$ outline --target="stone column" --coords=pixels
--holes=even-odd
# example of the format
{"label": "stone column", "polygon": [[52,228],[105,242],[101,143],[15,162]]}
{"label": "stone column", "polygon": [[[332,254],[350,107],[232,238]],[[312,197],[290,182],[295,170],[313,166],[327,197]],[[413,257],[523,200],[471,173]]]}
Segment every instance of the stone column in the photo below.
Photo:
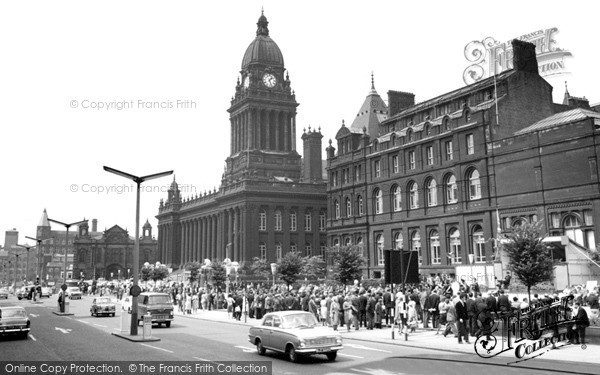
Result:
{"label": "stone column", "polygon": [[291,150],[294,151],[296,150],[296,127],[295,114],[292,114],[291,119]]}

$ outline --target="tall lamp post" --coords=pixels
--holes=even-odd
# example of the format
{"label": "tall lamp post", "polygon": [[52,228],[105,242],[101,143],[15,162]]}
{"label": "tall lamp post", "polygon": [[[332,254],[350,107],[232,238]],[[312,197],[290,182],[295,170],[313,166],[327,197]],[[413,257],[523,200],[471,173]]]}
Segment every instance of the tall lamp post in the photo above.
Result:
{"label": "tall lamp post", "polygon": [[10,251],[8,253],[15,256],[16,258],[14,269],[14,292],[16,296],[16,291],[18,279],[17,274],[17,269],[19,256],[23,254],[24,253]]}
{"label": "tall lamp post", "polygon": [[44,240],[43,239],[35,238],[36,237],[25,236],[26,238],[37,242],[37,248],[38,252],[37,257],[36,272],[36,276],[40,278],[41,281],[42,265],[42,255],[43,255],[42,251],[42,247],[41,245]]}
{"label": "tall lamp post", "polygon": [[235,273],[235,282],[234,284],[237,288],[238,280],[238,275],[239,263],[234,261],[234,262],[231,263],[231,267],[232,267]]}
{"label": "tall lamp post", "polygon": [[26,282],[30,281],[29,280],[29,250],[37,246],[33,245],[35,246],[30,246],[29,244],[23,245],[17,244],[17,246],[21,247],[26,249],[27,253],[26,265],[25,278]]}
{"label": "tall lamp post", "polygon": [[272,273],[273,281],[273,286],[275,286],[275,276],[277,269],[277,263],[272,263],[270,264]]}
{"label": "tall lamp post", "polygon": [[132,298],[130,334],[132,336],[137,336],[138,332],[138,305],[137,296],[142,292],[138,284],[139,270],[139,225],[140,203],[140,187],[143,182],[154,179],[171,175],[173,170],[139,177],[128,173],[105,166],[102,168],[106,171],[131,180],[136,183],[137,187],[136,192],[136,216],[135,239],[133,254],[133,284],[130,290],[130,294],[135,298]]}
{"label": "tall lamp post", "polygon": [[69,240],[69,230],[71,226],[76,226],[87,222],[87,220],[84,220],[68,224],[60,221],[48,218],[48,221],[65,226],[66,230],[65,250],[64,259],[64,282],[61,288],[63,292],[63,295],[61,299],[60,310],[61,314],[65,312],[65,303],[66,299],[65,292],[67,288],[66,282],[67,278],[67,264]]}

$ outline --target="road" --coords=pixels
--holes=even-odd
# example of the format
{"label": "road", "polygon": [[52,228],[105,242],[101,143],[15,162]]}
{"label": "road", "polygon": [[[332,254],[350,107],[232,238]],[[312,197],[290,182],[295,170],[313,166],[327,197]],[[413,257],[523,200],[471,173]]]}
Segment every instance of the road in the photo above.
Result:
{"label": "road", "polygon": [[[331,362],[324,356],[312,356],[295,363],[288,362],[283,355],[268,351],[265,356],[259,356],[254,347],[247,340],[247,327],[221,322],[216,322],[178,317],[170,328],[153,326],[152,335],[161,339],[157,342],[135,343],[119,338],[110,333],[120,330],[120,317],[91,317],[89,310],[92,298],[86,296],[81,300],[71,301],[70,311],[74,316],[57,316],[51,312],[55,310],[56,298],[44,299],[42,304],[33,304],[28,301],[18,301],[12,295],[7,302],[0,302],[0,306],[14,304],[25,306],[30,317],[32,329],[28,340],[4,338],[0,341],[1,361],[133,361],[184,361],[192,363],[222,361],[271,361],[274,374],[446,374],[454,373],[464,375],[472,372],[494,374],[553,373],[546,371],[540,371],[518,366],[536,366],[528,363],[509,367],[500,359],[482,360],[475,355],[443,352],[439,350],[407,347],[384,343],[366,342],[344,337],[344,349],[338,353],[337,361]],[[590,365],[557,364],[555,373],[597,373],[597,369]]]}

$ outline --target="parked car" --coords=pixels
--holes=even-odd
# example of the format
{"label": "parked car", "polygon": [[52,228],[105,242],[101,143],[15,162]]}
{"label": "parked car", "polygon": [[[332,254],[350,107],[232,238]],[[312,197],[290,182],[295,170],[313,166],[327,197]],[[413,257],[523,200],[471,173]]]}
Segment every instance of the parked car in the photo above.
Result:
{"label": "parked car", "polygon": [[115,316],[116,305],[114,301],[113,301],[111,297],[96,297],[93,301],[90,310],[92,316],[107,315]]}
{"label": "parked car", "polygon": [[24,308],[20,306],[2,306],[0,309],[0,335],[18,335],[24,339],[28,339],[28,334],[30,330],[30,321]]}
{"label": "parked car", "polygon": [[52,292],[52,288],[50,287],[42,287],[41,290],[41,297],[51,297],[53,293]]}
{"label": "parked car", "polygon": [[82,297],[82,293],[79,287],[68,287],[66,291],[66,294],[71,300],[76,299],[81,299]]}
{"label": "parked car", "polygon": [[137,318],[139,323],[143,320],[143,316],[150,313],[152,317],[152,323],[157,323],[159,327],[164,323],[167,328],[170,327],[171,323],[174,319],[173,310],[173,303],[170,294],[153,292],[143,292],[138,297],[138,314]]}
{"label": "parked car", "polygon": [[285,353],[290,361],[297,362],[300,355],[325,354],[330,361],[336,360],[337,352],[343,348],[341,334],[329,327],[321,326],[312,313],[300,311],[281,311],[266,314],[260,325],[251,327],[249,331],[249,342],[256,346],[259,355],[264,355],[267,349],[279,352]]}
{"label": "parked car", "polygon": [[28,285],[30,286],[25,286],[21,287],[17,293],[17,296],[18,300],[27,299],[31,299],[32,297],[32,289],[35,287],[32,285]]}
{"label": "parked car", "polygon": [[7,288],[0,288],[0,298],[8,299],[9,292]]}

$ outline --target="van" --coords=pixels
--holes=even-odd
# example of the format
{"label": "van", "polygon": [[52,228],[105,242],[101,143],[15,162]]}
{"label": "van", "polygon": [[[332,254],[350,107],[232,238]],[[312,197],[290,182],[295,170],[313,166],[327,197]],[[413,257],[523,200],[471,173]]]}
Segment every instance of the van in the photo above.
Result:
{"label": "van", "polygon": [[166,293],[148,292],[143,292],[138,297],[138,323],[142,321],[144,316],[150,313],[152,317],[152,323],[156,323],[159,327],[164,323],[168,329],[174,319],[173,305],[172,300],[170,295]]}

